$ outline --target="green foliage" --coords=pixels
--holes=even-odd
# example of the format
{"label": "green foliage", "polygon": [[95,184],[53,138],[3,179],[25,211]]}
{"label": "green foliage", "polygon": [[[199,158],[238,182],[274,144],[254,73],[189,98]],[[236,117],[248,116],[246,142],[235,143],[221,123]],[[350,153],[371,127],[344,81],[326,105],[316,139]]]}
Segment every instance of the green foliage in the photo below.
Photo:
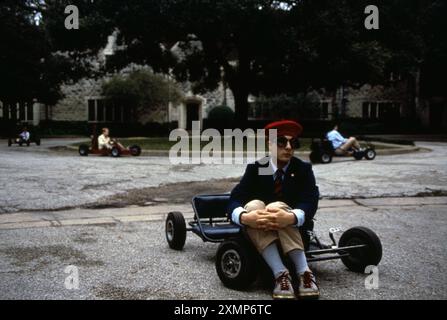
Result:
{"label": "green foliage", "polygon": [[317,95],[310,93],[309,94],[299,93],[300,94],[290,95],[282,94],[271,96],[272,97],[260,96],[256,101],[254,107],[257,113],[260,113],[261,116],[265,118],[276,119],[287,119],[285,118],[299,119],[308,118],[306,119],[319,118],[321,111],[319,107],[319,99]]}
{"label": "green foliage", "polygon": [[117,75],[113,77],[108,81],[103,84],[102,90],[105,97],[127,107],[134,107],[138,109],[154,109],[159,106],[166,105],[170,102],[177,103],[183,98],[182,94],[176,83],[164,76],[158,75],[146,70],[138,70],[131,72],[128,76],[121,75]]}
{"label": "green foliage", "polygon": [[227,106],[216,106],[211,109],[208,115],[208,119],[215,120],[229,121],[233,121],[234,119],[234,111],[230,108]]}

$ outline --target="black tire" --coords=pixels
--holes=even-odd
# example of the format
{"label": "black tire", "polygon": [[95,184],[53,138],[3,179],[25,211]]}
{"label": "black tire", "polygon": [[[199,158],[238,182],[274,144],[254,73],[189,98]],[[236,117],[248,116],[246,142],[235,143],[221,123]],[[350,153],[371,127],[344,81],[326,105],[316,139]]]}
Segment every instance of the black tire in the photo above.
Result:
{"label": "black tire", "polygon": [[141,154],[141,147],[137,145],[132,145],[129,149],[131,153],[132,156],[140,156]]}
{"label": "black tire", "polygon": [[321,153],[320,158],[321,159],[319,159],[321,163],[326,164],[331,163],[332,161],[332,155],[326,152],[322,152],[324,153]]}
{"label": "black tire", "polygon": [[359,151],[355,151],[353,155],[353,156],[355,159],[356,160],[361,160],[364,156],[364,152]]}
{"label": "black tire", "polygon": [[41,141],[39,137],[38,140],[37,138],[35,142],[37,146],[40,146],[41,145]]}
{"label": "black tire", "polygon": [[232,289],[244,289],[248,287],[256,280],[258,273],[258,265],[256,256],[251,247],[242,240],[238,241],[234,240],[228,240],[220,244],[217,251],[215,265],[217,273],[220,279],[225,286]]}
{"label": "black tire", "polygon": [[185,220],[181,212],[170,212],[167,217],[165,225],[165,232],[166,238],[170,248],[176,250],[182,250],[184,246],[186,239],[186,225]]}
{"label": "black tire", "polygon": [[117,147],[113,147],[111,150],[111,156],[114,157],[119,157],[120,155],[120,151]]}
{"label": "black tire", "polygon": [[365,227],[354,227],[344,232],[340,238],[338,246],[342,247],[362,244],[366,244],[366,247],[355,249],[349,251],[349,256],[343,257],[341,259],[342,261],[349,270],[356,272],[364,273],[366,267],[370,265],[378,265],[382,257],[382,247],[381,242],[377,235],[371,230]]}
{"label": "black tire", "polygon": [[[89,147],[86,145],[80,145],[79,148],[79,155],[82,156],[88,156],[89,151]],[[39,143],[40,145],[40,142]]]}
{"label": "black tire", "polygon": [[26,144],[29,148],[30,145],[30,143],[29,139],[26,143]]}
{"label": "black tire", "polygon": [[312,151],[309,156],[309,158],[312,164],[313,163],[319,163],[319,157],[317,153],[313,151]]}
{"label": "black tire", "polygon": [[8,146],[9,148],[12,144],[12,140],[10,139],[8,139]]}
{"label": "black tire", "polygon": [[365,150],[365,159],[368,160],[374,160],[376,156],[376,153],[374,149],[369,148]]}
{"label": "black tire", "polygon": [[20,141],[18,142],[19,146],[22,146],[24,144],[22,143],[24,142]]}

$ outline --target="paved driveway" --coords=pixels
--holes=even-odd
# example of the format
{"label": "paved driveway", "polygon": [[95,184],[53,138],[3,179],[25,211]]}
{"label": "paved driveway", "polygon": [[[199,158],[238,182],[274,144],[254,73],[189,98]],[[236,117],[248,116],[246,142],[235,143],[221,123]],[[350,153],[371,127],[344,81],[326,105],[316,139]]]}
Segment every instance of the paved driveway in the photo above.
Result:
{"label": "paved driveway", "polygon": [[[227,289],[220,283],[214,268],[215,254],[217,245],[204,243],[196,236],[189,234],[184,250],[179,252],[169,249],[165,240],[163,220],[127,222],[121,211],[120,215],[101,225],[89,225],[87,220],[76,225],[60,226],[0,230],[0,299],[256,299],[270,299],[269,287],[259,282],[246,291],[235,291]],[[447,238],[447,198],[437,198],[438,204],[434,205],[426,198],[422,201],[418,198],[365,200],[350,204],[336,200],[327,201],[317,214],[316,230],[324,241],[328,242],[327,229],[336,226],[345,229],[357,225],[367,226],[376,231],[383,243],[383,259],[379,266],[379,289],[365,289],[365,275],[351,272],[339,261],[318,262],[311,265],[319,280],[321,289],[321,299],[447,299],[447,256],[445,245]],[[79,278],[79,289],[68,290],[65,286],[66,279],[73,271],[69,266],[77,267]]]}
{"label": "paved driveway", "polygon": [[[5,141],[0,142],[0,213],[30,210],[44,210],[78,206],[95,202],[108,196],[128,190],[154,186],[158,186],[163,183],[170,183],[239,177],[243,174],[245,165],[172,165],[167,157],[126,157],[118,158],[90,156],[81,158],[75,151],[51,151],[47,147],[63,146],[76,140],[49,139],[44,141],[42,146],[21,147],[15,146],[8,148]],[[405,196],[421,193],[447,192],[447,143],[426,142],[417,144],[433,151],[380,157],[373,161],[359,161],[343,158],[339,158],[331,165],[314,165],[314,171],[323,197],[347,198],[360,197]]]}

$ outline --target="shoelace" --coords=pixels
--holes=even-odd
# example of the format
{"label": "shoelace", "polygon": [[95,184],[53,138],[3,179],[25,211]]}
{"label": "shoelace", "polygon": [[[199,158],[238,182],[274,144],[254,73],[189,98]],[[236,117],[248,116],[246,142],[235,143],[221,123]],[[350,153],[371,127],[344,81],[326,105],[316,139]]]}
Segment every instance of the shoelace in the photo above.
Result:
{"label": "shoelace", "polygon": [[313,277],[311,272],[305,272],[303,278],[303,282],[304,288],[311,288],[313,281],[315,284],[315,281]]}
{"label": "shoelace", "polygon": [[283,274],[279,277],[278,281],[280,282],[280,286],[281,290],[289,290],[289,283],[288,276],[287,274]]}

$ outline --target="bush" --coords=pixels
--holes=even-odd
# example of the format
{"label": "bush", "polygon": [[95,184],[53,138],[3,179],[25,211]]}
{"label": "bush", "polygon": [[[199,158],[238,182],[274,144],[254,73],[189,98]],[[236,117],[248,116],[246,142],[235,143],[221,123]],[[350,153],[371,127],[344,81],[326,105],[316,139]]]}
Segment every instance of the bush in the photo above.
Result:
{"label": "bush", "polygon": [[220,131],[224,129],[229,129],[233,128],[234,122],[234,111],[230,108],[226,106],[216,106],[209,111],[208,117],[204,123],[204,128],[214,128]]}
{"label": "bush", "polygon": [[306,118],[309,119],[316,119],[320,117],[321,110],[319,106],[320,102],[319,97],[312,93],[307,94],[302,93],[293,95],[281,94],[269,97],[261,96],[257,98],[254,105],[256,117],[279,119],[291,118],[300,119]]}

